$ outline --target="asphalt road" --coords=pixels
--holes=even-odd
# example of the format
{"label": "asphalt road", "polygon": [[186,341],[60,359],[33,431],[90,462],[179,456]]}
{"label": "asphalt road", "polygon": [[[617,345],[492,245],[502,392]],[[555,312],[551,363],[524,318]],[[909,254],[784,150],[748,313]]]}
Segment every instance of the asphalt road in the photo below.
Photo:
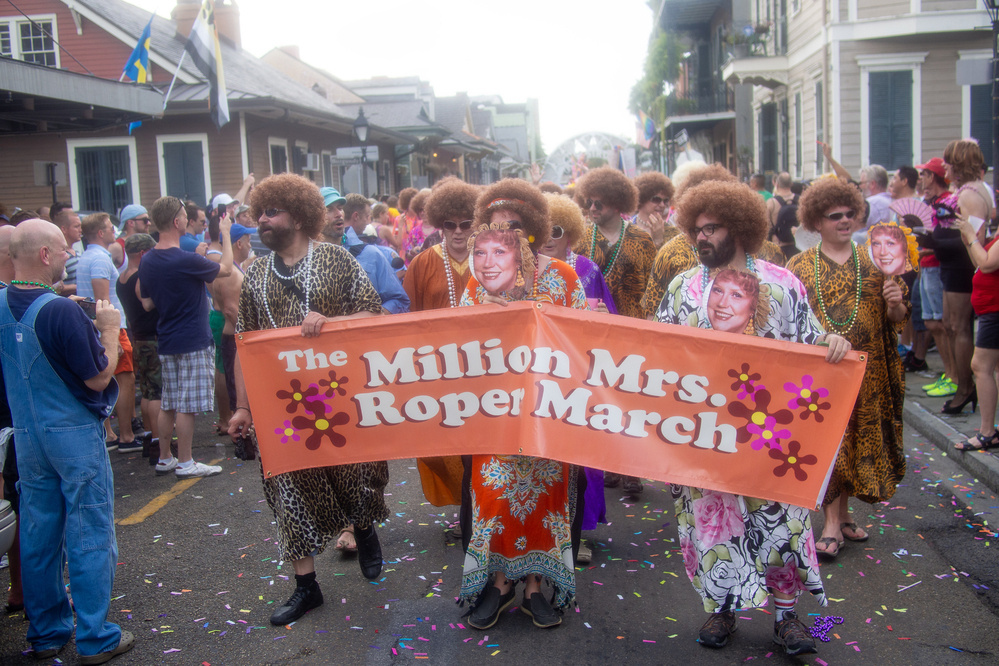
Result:
{"label": "asphalt road", "polygon": [[[223,475],[191,483],[154,475],[140,455],[111,453],[116,480],[116,517],[125,522],[152,503],[161,507],[140,521],[118,525],[119,562],[110,617],[137,636],[136,647],[114,664],[386,664],[426,659],[433,663],[663,663],[734,664],[762,658],[771,663],[841,664],[995,664],[999,659],[999,540],[995,525],[999,499],[916,434],[906,433],[910,470],[893,500],[874,506],[854,502],[855,518],[873,534],[866,544],[847,544],[837,561],[822,566],[830,606],[824,609],[803,596],[798,613],[811,625],[815,615],[843,617],[814,656],[789,660],[771,644],[772,618],[765,609],[740,612],[739,632],[724,650],[705,650],[696,641],[697,630],[706,617],[686,577],[676,543],[671,499],[664,483],[649,483],[641,502],[626,501],[619,492],[607,490],[609,525],[598,526],[592,564],[577,570],[578,605],[557,629],[539,630],[515,607],[484,633],[466,627],[455,601],[461,575],[461,547],[445,539],[442,512],[424,501],[413,460],[393,461],[386,499],[392,516],[379,531],[386,560],[380,580],[363,580],[356,562],[331,551],[316,559],[326,603],[289,627],[270,627],[268,617],[292,593],[291,567],[281,563],[270,513],[261,494],[259,465],[232,459],[232,448],[209,436],[210,418],[200,418],[194,457],[207,462],[223,457]],[[0,617],[0,664],[27,664],[24,614]],[[59,657],[64,664],[77,661],[72,642]],[[1,571],[0,584],[6,589],[9,574]]]}

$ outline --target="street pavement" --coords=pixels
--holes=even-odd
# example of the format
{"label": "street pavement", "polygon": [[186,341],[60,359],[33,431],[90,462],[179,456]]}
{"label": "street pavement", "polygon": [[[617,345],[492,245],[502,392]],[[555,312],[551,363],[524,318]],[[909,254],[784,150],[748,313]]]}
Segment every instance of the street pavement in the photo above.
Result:
{"label": "street pavement", "polygon": [[[111,454],[115,476],[119,560],[110,617],[136,635],[136,647],[113,664],[384,664],[426,660],[432,663],[541,663],[734,664],[756,659],[778,664],[995,664],[999,659],[999,535],[996,531],[997,493],[959,463],[967,455],[942,452],[925,433],[906,427],[908,474],[892,500],[874,506],[852,501],[855,520],[872,534],[868,543],[847,543],[837,560],[821,565],[830,606],[822,608],[806,594],[797,611],[809,626],[817,616],[840,618],[815,655],[788,659],[771,641],[773,621],[768,608],[739,612],[739,630],[725,649],[711,651],[696,643],[697,630],[706,617],[686,576],[677,545],[668,486],[649,482],[639,502],[607,490],[609,523],[589,534],[595,541],[593,563],[577,568],[577,607],[566,613],[562,627],[537,630],[515,604],[490,631],[468,629],[454,600],[461,582],[461,546],[445,538],[445,521],[452,520],[457,508],[438,509],[424,501],[414,460],[391,461],[386,498],[391,517],[379,531],[386,562],[379,580],[365,581],[354,558],[345,558],[331,549],[316,559],[326,603],[289,627],[270,627],[268,617],[293,591],[292,567],[281,562],[270,512],[261,493],[259,464],[232,459],[233,446],[210,435],[211,417],[199,419],[194,457],[207,463],[222,458],[223,475],[180,483],[172,476],[157,477],[139,454]],[[0,664],[27,664],[24,614],[0,617]],[[60,655],[61,664],[77,662],[72,642]],[[0,586],[7,588],[8,573],[1,571]],[[923,399],[920,407],[934,411],[934,404]],[[951,420],[951,424],[969,433],[965,423]],[[909,393],[914,406],[922,396]],[[822,517],[813,513],[818,532]]]}

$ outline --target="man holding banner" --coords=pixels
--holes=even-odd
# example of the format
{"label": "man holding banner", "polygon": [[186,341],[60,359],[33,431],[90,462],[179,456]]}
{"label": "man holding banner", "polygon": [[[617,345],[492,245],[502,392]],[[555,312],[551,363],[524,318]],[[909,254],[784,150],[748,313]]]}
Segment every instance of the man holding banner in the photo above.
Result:
{"label": "man holding banner", "polygon": [[[688,576],[703,599],[705,610],[713,614],[699,631],[700,642],[707,647],[722,648],[736,628],[735,610],[762,606],[773,593],[776,619],[773,640],[790,655],[815,652],[815,643],[793,609],[799,592],[808,590],[823,606],[827,603],[818,568],[808,508],[694,487],[673,485],[681,553]],[[678,203],[678,225],[696,246],[700,264],[680,274],[670,282],[656,319],[661,322],[706,328],[723,328],[732,332],[807,344],[829,344],[826,361],[837,364],[852,347],[843,337],[825,333],[811,310],[802,284],[785,269],[755,258],[769,227],[762,198],[741,183],[710,181],[688,189]],[[771,406],[771,392],[747,379],[742,389],[753,397],[753,421],[760,431],[752,448],[770,447],[766,454],[789,465],[782,474],[804,463],[809,456],[799,455],[800,441],[778,442],[774,434],[792,413]],[[738,302],[753,297],[756,303]]]}
{"label": "man holding banner", "polygon": [[[326,209],[318,188],[305,178],[291,173],[267,177],[251,193],[251,215],[258,220],[260,238],[272,251],[267,258],[253,263],[246,272],[239,302],[237,336],[246,331],[300,326],[302,337],[317,337],[327,321],[370,317],[381,313],[381,300],[364,271],[344,247],[312,240],[324,225]],[[351,525],[355,525],[359,565],[368,579],[378,577],[382,566],[381,548],[373,525],[389,516],[382,493],[389,477],[386,461],[309,468],[263,478],[264,495],[276,518],[283,558],[292,562],[297,586],[289,600],[275,611],[270,620],[276,626],[288,624],[324,602],[316,577],[314,558]],[[334,446],[340,446],[333,428],[346,415],[334,407],[335,398],[344,395],[335,372],[329,371],[328,378],[303,388],[296,380],[291,382],[289,416],[279,430],[287,440],[300,440],[297,430],[305,422],[319,435],[305,443],[312,450],[322,445],[326,434]],[[236,360],[237,407],[228,427],[231,436],[246,435],[252,423],[241,362]]]}

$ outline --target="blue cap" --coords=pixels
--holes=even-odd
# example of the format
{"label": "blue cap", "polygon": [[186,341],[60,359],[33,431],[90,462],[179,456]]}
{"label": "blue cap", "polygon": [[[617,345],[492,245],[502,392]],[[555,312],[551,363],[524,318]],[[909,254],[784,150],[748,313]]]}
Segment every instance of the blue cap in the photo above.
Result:
{"label": "blue cap", "polygon": [[252,233],[252,229],[237,223],[232,223],[230,231],[230,240],[234,243],[244,236]]}
{"label": "blue cap", "polygon": [[324,205],[327,207],[334,204],[345,204],[346,200],[335,188],[329,187],[322,187],[320,192],[324,198]]}
{"label": "blue cap", "polygon": [[141,205],[135,204],[129,204],[122,209],[119,217],[120,221],[120,228],[124,230],[125,224],[128,220],[134,219],[142,215],[147,214],[147,209]]}

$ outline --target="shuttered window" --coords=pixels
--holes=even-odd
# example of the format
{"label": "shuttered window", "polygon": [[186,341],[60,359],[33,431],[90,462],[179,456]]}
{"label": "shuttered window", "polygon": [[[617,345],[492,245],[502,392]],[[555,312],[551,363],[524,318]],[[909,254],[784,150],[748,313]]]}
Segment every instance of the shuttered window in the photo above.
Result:
{"label": "shuttered window", "polygon": [[75,155],[80,211],[95,212],[103,211],[114,214],[127,204],[132,203],[131,168],[128,146],[87,147],[76,148]]}
{"label": "shuttered window", "polygon": [[890,171],[902,166],[913,164],[913,103],[912,96],[913,78],[911,69],[902,71],[874,72],[869,73],[869,122],[870,152],[867,164],[880,164]]}
{"label": "shuttered window", "polygon": [[993,155],[992,84],[987,84],[969,86],[971,90],[971,117],[970,130],[971,136],[978,140],[979,145],[982,149],[986,165],[992,167]]}
{"label": "shuttered window", "polygon": [[761,106],[759,117],[760,157],[760,172],[776,172],[778,164],[778,139],[777,104],[769,103]]}
{"label": "shuttered window", "polygon": [[205,190],[204,155],[202,141],[179,141],[163,143],[163,155],[167,195],[193,201],[202,207],[207,205],[207,194]]}

